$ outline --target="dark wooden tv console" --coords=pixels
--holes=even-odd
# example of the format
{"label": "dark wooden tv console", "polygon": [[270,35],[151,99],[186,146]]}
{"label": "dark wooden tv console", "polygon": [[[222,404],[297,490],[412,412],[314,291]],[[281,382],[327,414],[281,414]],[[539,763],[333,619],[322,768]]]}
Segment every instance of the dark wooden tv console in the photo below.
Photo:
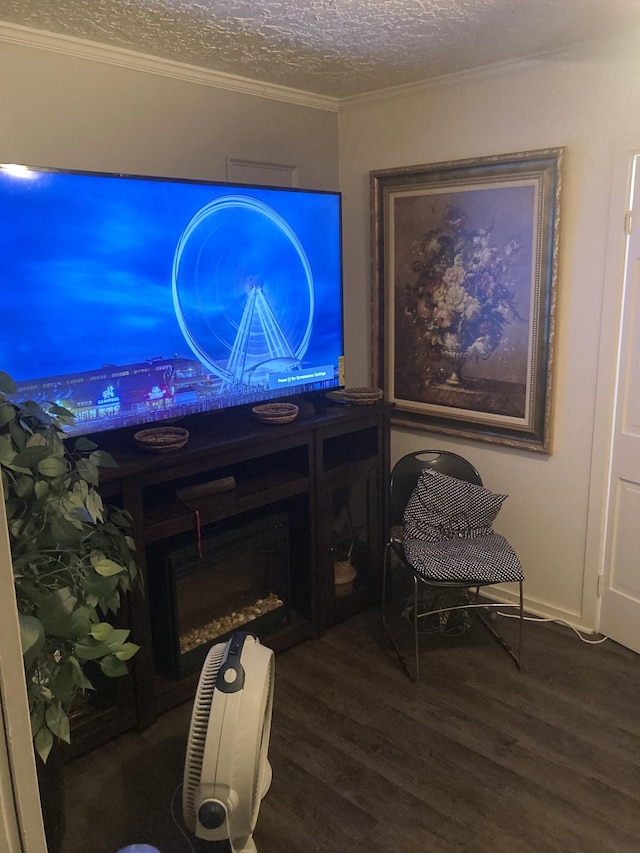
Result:
{"label": "dark wooden tv console", "polygon": [[[149,727],[161,713],[193,696],[199,673],[176,679],[157,673],[152,648],[152,589],[162,568],[157,557],[169,543],[197,542],[198,525],[202,534],[274,512],[287,514],[289,530],[290,568],[290,618],[261,640],[278,652],[304,640],[319,637],[327,627],[376,602],[387,520],[386,496],[389,467],[389,425],[392,406],[382,402],[363,406],[350,406],[324,400],[300,403],[300,415],[288,425],[264,425],[255,420],[249,407],[187,418],[179,424],[190,430],[190,441],[178,451],[155,455],[137,447],[131,430],[97,436],[96,443],[115,457],[119,468],[102,472],[100,487],[105,502],[122,506],[131,513],[139,563],[146,588],[131,595],[120,616],[141,648],[131,663],[131,675],[120,679],[99,679],[95,694],[73,720],[72,755],[81,754],[128,730]],[[346,566],[349,577],[354,566],[357,573],[352,582],[336,584]]]}

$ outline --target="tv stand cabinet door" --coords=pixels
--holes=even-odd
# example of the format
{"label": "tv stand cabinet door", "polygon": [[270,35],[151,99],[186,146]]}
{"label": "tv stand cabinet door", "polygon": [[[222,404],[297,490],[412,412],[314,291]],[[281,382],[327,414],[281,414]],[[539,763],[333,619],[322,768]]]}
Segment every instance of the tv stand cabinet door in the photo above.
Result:
{"label": "tv stand cabinet door", "polygon": [[377,458],[348,466],[333,474],[322,490],[321,505],[322,529],[321,533],[322,553],[320,557],[321,573],[320,591],[322,599],[320,610],[323,630],[374,604],[379,599],[379,570],[381,555],[382,508],[380,497],[381,476]]}
{"label": "tv stand cabinet door", "polygon": [[320,632],[358,612],[373,605],[379,599],[382,558],[388,523],[389,431],[391,406],[381,404],[352,410],[347,423],[330,427],[320,433],[318,443],[318,530],[319,600],[318,611]]}

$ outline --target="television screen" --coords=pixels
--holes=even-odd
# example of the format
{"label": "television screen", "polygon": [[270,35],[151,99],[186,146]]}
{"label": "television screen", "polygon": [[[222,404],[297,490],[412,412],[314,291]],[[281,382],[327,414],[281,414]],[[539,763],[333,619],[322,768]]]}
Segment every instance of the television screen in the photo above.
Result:
{"label": "television screen", "polygon": [[59,403],[75,413],[75,433],[88,433],[339,387],[343,346],[340,193],[65,171],[7,165],[0,169],[0,273],[3,284],[3,320],[0,341],[0,367],[17,381],[20,397]]}

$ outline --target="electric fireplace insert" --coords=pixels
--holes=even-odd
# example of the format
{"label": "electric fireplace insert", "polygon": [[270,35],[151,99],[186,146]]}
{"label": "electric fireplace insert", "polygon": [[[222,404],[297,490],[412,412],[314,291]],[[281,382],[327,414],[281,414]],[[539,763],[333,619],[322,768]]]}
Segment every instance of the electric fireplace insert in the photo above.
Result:
{"label": "electric fireplace insert", "polygon": [[289,519],[287,513],[278,513],[247,521],[235,519],[233,526],[204,532],[200,542],[193,533],[191,544],[184,544],[184,537],[166,540],[156,545],[150,554],[148,577],[154,663],[156,673],[175,680],[200,670],[209,649],[213,644],[227,639],[235,630],[242,629],[263,639],[290,621]]}

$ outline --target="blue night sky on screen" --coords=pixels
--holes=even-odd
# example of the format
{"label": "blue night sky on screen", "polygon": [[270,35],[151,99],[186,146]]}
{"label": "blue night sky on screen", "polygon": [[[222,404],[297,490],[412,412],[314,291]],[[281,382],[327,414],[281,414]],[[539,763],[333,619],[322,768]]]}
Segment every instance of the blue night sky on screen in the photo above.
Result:
{"label": "blue night sky on screen", "polygon": [[[176,320],[172,294],[172,275],[175,251],[181,236],[194,215],[213,200],[228,194],[249,196],[271,206],[289,225],[303,246],[313,274],[316,304],[314,329],[308,355],[316,363],[334,364],[342,351],[340,227],[340,206],[338,194],[229,186],[72,173],[35,171],[30,179],[14,177],[0,169],[0,279],[2,283],[2,333],[0,337],[0,368],[20,380],[92,370],[105,364],[126,365],[157,357],[193,357]],[[237,245],[238,265],[242,265],[243,245]]]}

